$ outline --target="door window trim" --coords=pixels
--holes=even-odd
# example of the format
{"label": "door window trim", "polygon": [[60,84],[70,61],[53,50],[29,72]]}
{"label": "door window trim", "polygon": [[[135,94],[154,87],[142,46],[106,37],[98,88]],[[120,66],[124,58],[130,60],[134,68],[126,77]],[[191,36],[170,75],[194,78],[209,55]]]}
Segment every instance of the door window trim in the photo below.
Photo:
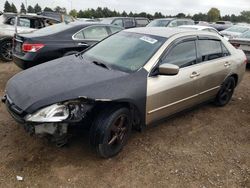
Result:
{"label": "door window trim", "polygon": [[192,65],[185,67],[179,68],[182,69],[197,65],[198,63],[198,55],[197,46],[198,36],[194,35],[189,35],[191,36],[185,36],[177,39],[171,42],[168,46],[160,56],[158,61],[157,62],[154,66],[152,66],[151,70],[149,72],[148,77],[151,77],[156,76],[155,73],[156,70],[159,66],[162,60],[163,59],[167,56],[174,47],[184,42],[193,41],[195,42],[196,54],[196,63]]}
{"label": "door window trim", "polygon": [[103,25],[90,25],[92,26],[88,26],[83,28],[79,31],[72,35],[72,39],[75,41],[79,41],[83,40],[90,41],[100,41],[96,39],[85,39],[87,38],[79,39],[74,36],[86,29],[93,27],[104,27],[106,29],[108,36],[107,34],[107,38],[110,34],[107,28],[107,26]]}

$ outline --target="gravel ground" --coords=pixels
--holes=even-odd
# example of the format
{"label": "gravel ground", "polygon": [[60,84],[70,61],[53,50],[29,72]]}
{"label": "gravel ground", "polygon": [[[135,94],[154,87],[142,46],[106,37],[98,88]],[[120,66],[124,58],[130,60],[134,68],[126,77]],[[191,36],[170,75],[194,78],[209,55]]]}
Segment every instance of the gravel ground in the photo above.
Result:
{"label": "gravel ground", "polygon": [[[192,188],[227,187],[235,188],[240,187],[250,188],[250,74],[250,70],[248,68],[243,81],[237,89],[230,104],[222,108],[215,107],[211,104],[205,105],[167,121],[157,126],[148,128],[144,133],[134,132],[124,150],[117,156],[111,159],[105,160],[97,157],[88,145],[87,135],[78,136],[72,139],[68,147],[58,148],[42,139],[31,137],[9,116],[3,104],[0,104],[0,187],[99,187],[188,187]],[[11,63],[0,63],[0,94],[2,97],[6,81],[20,70]],[[16,175],[23,177],[23,181],[17,181]]]}

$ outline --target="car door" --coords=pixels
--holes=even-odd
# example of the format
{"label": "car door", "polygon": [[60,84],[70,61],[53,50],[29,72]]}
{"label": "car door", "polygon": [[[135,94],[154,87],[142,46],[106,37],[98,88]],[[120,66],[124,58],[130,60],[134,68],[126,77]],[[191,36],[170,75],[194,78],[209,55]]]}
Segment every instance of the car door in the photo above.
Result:
{"label": "car door", "polygon": [[219,90],[221,85],[230,72],[231,60],[229,51],[228,51],[219,38],[214,38],[200,37],[198,41],[197,40],[198,52],[198,62],[199,60],[198,66],[199,64],[197,71],[198,75],[197,79],[199,82],[198,88],[198,92],[200,93],[199,99],[201,102],[211,98],[215,97]]}
{"label": "car door", "polygon": [[73,37],[74,42],[75,41],[78,50],[83,50],[88,47],[96,43],[109,35],[108,31],[106,27],[107,26],[91,26],[84,28],[76,33]]}
{"label": "car door", "polygon": [[[168,49],[166,53],[161,60],[159,64],[168,63],[178,65],[180,69],[178,74],[173,76],[160,75],[152,76],[148,76],[147,89],[147,96],[146,119],[147,125],[155,121],[175,113],[184,109],[192,106],[197,103],[197,98],[198,94],[197,89],[196,73],[197,69],[196,63],[197,63],[196,41],[196,37],[193,37],[182,40]],[[157,68],[154,69],[157,70]]]}

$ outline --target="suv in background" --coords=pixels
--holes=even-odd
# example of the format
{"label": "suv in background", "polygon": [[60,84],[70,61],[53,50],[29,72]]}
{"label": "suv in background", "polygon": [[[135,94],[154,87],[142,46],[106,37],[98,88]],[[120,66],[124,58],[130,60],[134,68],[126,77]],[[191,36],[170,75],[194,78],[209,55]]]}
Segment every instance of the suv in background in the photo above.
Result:
{"label": "suv in background", "polygon": [[137,27],[144,27],[150,22],[149,19],[142,17],[112,17],[108,18],[101,18],[99,19],[101,23],[108,24],[112,24],[121,27],[125,28],[125,29]]}
{"label": "suv in background", "polygon": [[162,18],[160,19],[156,19],[151,22],[146,26],[149,27],[177,27],[183,25],[195,25],[194,20],[190,19],[180,18],[182,19],[176,18]]}
{"label": "suv in background", "polygon": [[[15,22],[17,14],[15,13],[5,13],[0,16],[0,29],[1,27],[0,34],[0,59],[3,61],[7,62],[12,60],[12,39],[16,31],[15,26]],[[25,33],[33,31],[51,25],[58,23],[60,23],[60,21],[54,19],[49,17],[34,15],[18,15],[17,28],[17,32],[20,33]]]}

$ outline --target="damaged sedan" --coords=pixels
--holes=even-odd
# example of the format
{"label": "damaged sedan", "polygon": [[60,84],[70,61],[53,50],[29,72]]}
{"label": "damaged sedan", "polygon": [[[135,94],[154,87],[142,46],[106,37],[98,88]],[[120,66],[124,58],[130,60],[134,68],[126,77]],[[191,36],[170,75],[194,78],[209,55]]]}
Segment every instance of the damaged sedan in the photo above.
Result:
{"label": "damaged sedan", "polygon": [[78,125],[88,128],[89,132],[90,142],[100,156],[106,158],[111,157],[119,153],[127,142],[132,128],[141,130],[165,118],[206,101],[213,101],[218,106],[224,106],[230,101],[235,88],[241,81],[245,71],[246,57],[242,50],[236,49],[222,37],[211,32],[197,31],[187,31],[177,28],[160,28],[149,27],[145,28],[136,28],[122,31],[107,38],[81,53],[57,59],[21,72],[16,75],[8,81],[5,95],[2,100],[6,105],[9,112],[15,120],[22,124],[30,134],[49,136],[60,145],[64,143],[70,128]]}

